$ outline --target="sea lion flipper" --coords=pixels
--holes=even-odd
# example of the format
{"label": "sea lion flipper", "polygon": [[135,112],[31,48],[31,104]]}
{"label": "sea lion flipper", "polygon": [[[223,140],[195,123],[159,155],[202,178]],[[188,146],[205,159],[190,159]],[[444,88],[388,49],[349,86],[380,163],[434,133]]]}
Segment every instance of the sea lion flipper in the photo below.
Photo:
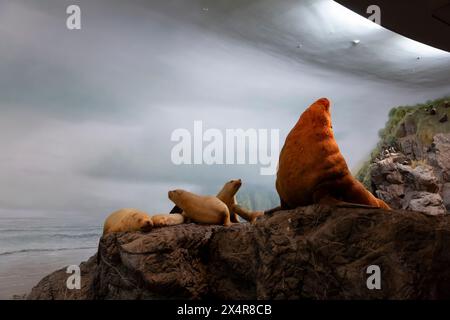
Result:
{"label": "sea lion flipper", "polygon": [[379,205],[379,209],[380,208],[388,210],[392,210],[387,203],[382,200],[378,198],[377,197],[377,201]]}
{"label": "sea lion flipper", "polygon": [[343,201],[335,198],[327,194],[321,195],[323,194],[319,191],[319,192],[314,194],[314,202],[320,204],[325,205],[329,205],[337,207],[348,208],[363,208],[370,209],[379,208],[376,206],[366,205],[362,204]]}
{"label": "sea lion flipper", "polygon": [[152,216],[152,219],[154,227],[159,227],[172,226],[182,224],[185,222],[185,217],[181,214],[158,214]]}
{"label": "sea lion flipper", "polygon": [[232,226],[233,224],[230,219],[230,213],[227,207],[225,208],[228,210],[224,211],[224,218],[223,225],[226,227]]}
{"label": "sea lion flipper", "polygon": [[340,200],[339,200],[331,195],[328,186],[328,184],[319,187],[314,191],[312,197],[313,203],[336,206],[344,202]]}
{"label": "sea lion flipper", "polygon": [[233,212],[230,212],[230,219],[232,223],[239,223],[239,221],[237,213],[233,210]]}
{"label": "sea lion flipper", "polygon": [[341,202],[335,206],[345,208],[360,208],[373,209],[377,209],[381,207],[376,206],[366,205],[354,203],[342,202]]}
{"label": "sea lion flipper", "polygon": [[181,214],[182,213],[182,209],[177,206],[174,206],[170,212],[170,214],[179,213]]}
{"label": "sea lion flipper", "polygon": [[254,223],[258,217],[263,216],[265,213],[262,211],[250,211],[242,207],[237,204],[234,204],[232,207],[233,211],[243,218],[251,223]]}

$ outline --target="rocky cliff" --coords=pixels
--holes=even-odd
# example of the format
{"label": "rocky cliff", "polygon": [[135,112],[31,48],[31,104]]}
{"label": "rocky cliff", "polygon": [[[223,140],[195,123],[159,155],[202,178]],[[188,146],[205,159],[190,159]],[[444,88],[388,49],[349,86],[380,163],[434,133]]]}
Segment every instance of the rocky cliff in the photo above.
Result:
{"label": "rocky cliff", "polygon": [[371,191],[394,208],[426,212],[432,214],[446,214],[450,209],[450,123],[448,119],[450,115],[450,103],[444,99],[413,107],[404,107],[394,108],[390,113],[390,118],[386,126],[380,133],[381,140],[376,149],[372,153],[370,161],[360,170],[357,176]]}
{"label": "rocky cliff", "polygon": [[[82,286],[81,290],[67,290],[66,285],[67,274],[63,268],[42,279],[29,295],[29,299],[270,299],[450,299],[450,215],[435,216],[409,211],[386,211],[375,209],[334,207],[313,205],[288,211],[280,211],[264,217],[254,225],[243,223],[229,227],[188,224],[156,229],[148,233],[117,233],[101,238],[97,255],[81,264]],[[369,290],[367,286],[367,268],[372,265],[380,266],[381,290]]]}

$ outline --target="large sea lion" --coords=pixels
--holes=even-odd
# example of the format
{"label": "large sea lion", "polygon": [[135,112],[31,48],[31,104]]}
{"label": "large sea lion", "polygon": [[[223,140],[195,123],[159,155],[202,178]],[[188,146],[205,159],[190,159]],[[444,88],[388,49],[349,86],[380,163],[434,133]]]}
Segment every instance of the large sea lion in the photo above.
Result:
{"label": "large sea lion", "polygon": [[169,199],[175,203],[182,211],[183,216],[197,223],[210,224],[222,224],[226,226],[231,225],[230,214],[227,205],[216,197],[214,196],[201,196],[178,188],[177,190],[169,191],[168,194]]}
{"label": "large sea lion", "polygon": [[238,215],[246,220],[251,223],[254,223],[258,217],[264,215],[264,212],[260,211],[250,211],[240,206],[237,202],[236,198],[236,194],[240,188],[242,184],[241,178],[235,180],[231,180],[226,183],[217,195],[217,198],[226,204],[229,210],[231,222],[238,223]]}
{"label": "large sea lion", "polygon": [[339,205],[352,204],[390,209],[386,203],[373,195],[357,180],[352,176],[335,140],[333,132],[330,111],[330,103],[328,99],[321,98],[304,111],[297,123],[288,135],[280,154],[276,183],[276,189],[280,198],[281,209],[288,209],[320,203]]}

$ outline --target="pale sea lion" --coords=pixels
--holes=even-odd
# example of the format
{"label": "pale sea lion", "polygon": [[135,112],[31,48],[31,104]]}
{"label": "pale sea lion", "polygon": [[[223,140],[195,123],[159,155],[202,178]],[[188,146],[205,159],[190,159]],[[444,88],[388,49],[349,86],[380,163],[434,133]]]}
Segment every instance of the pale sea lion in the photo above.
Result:
{"label": "pale sea lion", "polygon": [[108,216],[104,223],[103,235],[114,232],[142,231],[149,231],[153,228],[153,223],[151,218],[146,212],[136,209],[125,208],[114,212]]}
{"label": "pale sea lion", "polygon": [[201,196],[178,188],[177,190],[169,191],[168,194],[169,199],[175,203],[182,211],[183,216],[197,223],[210,224],[222,224],[226,226],[231,225],[230,214],[227,205],[216,197],[214,196]]}
{"label": "pale sea lion", "polygon": [[181,214],[158,214],[151,216],[151,217],[154,227],[160,227],[176,225],[181,224],[185,222],[185,217]]}
{"label": "pale sea lion", "polygon": [[130,209],[126,208],[113,212],[105,221],[103,231],[103,235],[114,232],[128,232],[139,231],[148,232],[154,227],[160,227],[176,225],[184,223],[184,217],[180,214],[159,214],[151,216],[145,212],[137,209]]}
{"label": "pale sea lion", "polygon": [[288,135],[280,154],[276,183],[276,189],[279,195],[282,209],[291,209],[316,203],[322,203],[338,205],[353,204],[390,209],[386,203],[373,195],[357,180],[351,174],[334,138],[330,112],[330,102],[325,97],[317,101],[304,111],[297,123]]}

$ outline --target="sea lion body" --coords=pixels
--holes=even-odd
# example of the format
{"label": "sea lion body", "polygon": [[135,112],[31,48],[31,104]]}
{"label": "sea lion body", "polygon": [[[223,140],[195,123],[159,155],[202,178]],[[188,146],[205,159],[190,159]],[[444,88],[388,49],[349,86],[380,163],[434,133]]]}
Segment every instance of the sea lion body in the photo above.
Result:
{"label": "sea lion body", "polygon": [[[231,180],[224,184],[222,188],[216,196],[219,199],[226,204],[229,210],[231,209],[234,204],[237,203],[236,198],[236,194],[241,186],[242,184],[241,179],[236,179],[238,180]],[[235,213],[231,213],[231,210],[230,213],[230,218],[232,222],[238,222],[232,220],[237,220],[237,216]]]}
{"label": "sea lion body", "polygon": [[236,180],[231,180],[224,185],[217,195],[217,198],[226,204],[229,210],[231,222],[235,223],[239,223],[238,216],[240,216],[249,222],[254,223],[258,217],[262,216],[265,213],[261,211],[254,211],[252,212],[238,205],[236,198],[236,194],[240,188],[242,184],[241,178]]}
{"label": "sea lion body", "polygon": [[118,232],[145,231],[149,231],[153,228],[153,223],[151,218],[146,212],[136,209],[124,208],[126,209],[121,209],[110,214],[105,221],[103,231],[103,236],[109,233]]}
{"label": "sea lion body", "polygon": [[172,200],[182,211],[182,215],[186,218],[198,223],[209,224],[222,224],[226,226],[231,225],[230,218],[230,214],[227,205],[216,197],[214,196],[201,196],[178,188],[177,190],[169,191],[168,195],[170,200]]}
{"label": "sea lion body", "polygon": [[160,227],[176,225],[181,224],[185,222],[185,217],[181,214],[158,214],[151,216],[151,217],[154,227]]}
{"label": "sea lion body", "polygon": [[316,203],[327,203],[331,204],[350,203],[379,207],[390,209],[388,205],[371,194],[360,182],[353,178],[334,138],[330,112],[330,103],[325,97],[317,101],[307,109],[303,113],[297,123],[288,135],[280,154],[276,183],[276,188],[280,198],[282,209],[289,209]]}
{"label": "sea lion body", "polygon": [[160,227],[176,225],[184,223],[184,216],[180,214],[159,214],[151,216],[145,212],[137,209],[124,208],[114,212],[105,220],[103,231],[103,235],[115,232],[128,232],[139,231],[148,232],[154,227]]}

